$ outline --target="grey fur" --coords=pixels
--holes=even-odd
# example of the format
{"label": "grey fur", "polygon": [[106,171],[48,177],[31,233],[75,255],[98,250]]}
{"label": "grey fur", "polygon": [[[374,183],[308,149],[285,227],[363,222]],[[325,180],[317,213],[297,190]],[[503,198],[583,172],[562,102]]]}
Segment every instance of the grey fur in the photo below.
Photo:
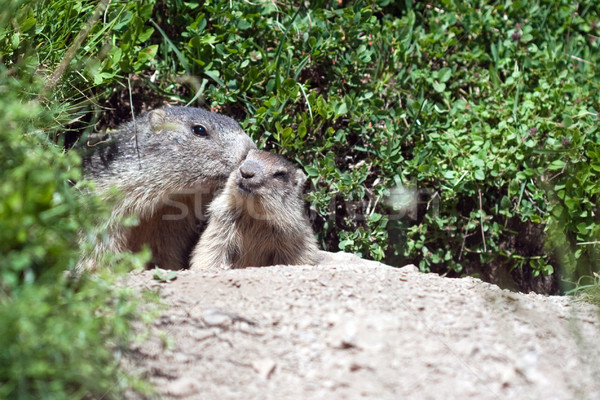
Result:
{"label": "grey fur", "polygon": [[315,264],[318,260],[319,254],[318,246],[308,219],[304,212],[303,189],[306,177],[301,170],[281,156],[263,151],[252,150],[238,169],[231,174],[222,192],[215,197],[209,208],[209,223],[191,257],[191,270],[198,270],[217,267],[224,268],[237,268],[251,266]]}
{"label": "grey fur", "polygon": [[[94,152],[84,160],[84,169],[95,183],[97,192],[105,198],[113,197],[112,188],[116,188],[121,194],[115,205],[111,220],[105,224],[110,238],[106,243],[98,243],[94,253],[82,263],[84,268],[95,268],[98,259],[107,251],[120,252],[125,250],[138,251],[144,244],[148,244],[153,253],[153,262],[163,268],[179,269],[188,267],[189,254],[200,236],[198,220],[203,214],[216,189],[223,186],[231,172],[237,168],[248,152],[257,147],[233,119],[198,108],[176,107],[163,107],[149,112],[122,126],[103,143],[94,147]],[[117,221],[126,215],[136,215],[140,221],[138,226],[126,229]],[[196,125],[196,133],[192,130]]]}

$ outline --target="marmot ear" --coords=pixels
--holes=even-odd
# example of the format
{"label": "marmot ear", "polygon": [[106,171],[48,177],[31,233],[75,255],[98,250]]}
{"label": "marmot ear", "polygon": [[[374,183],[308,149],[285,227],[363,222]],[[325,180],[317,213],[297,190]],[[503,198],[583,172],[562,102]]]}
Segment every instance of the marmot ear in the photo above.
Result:
{"label": "marmot ear", "polygon": [[297,186],[302,188],[303,187],[307,180],[307,178],[303,171],[301,169],[297,169],[296,172],[295,178],[295,182]]}
{"label": "marmot ear", "polygon": [[155,131],[160,130],[160,126],[164,124],[165,120],[166,113],[164,110],[160,109],[156,109],[149,112],[148,117],[151,126],[153,131]]}

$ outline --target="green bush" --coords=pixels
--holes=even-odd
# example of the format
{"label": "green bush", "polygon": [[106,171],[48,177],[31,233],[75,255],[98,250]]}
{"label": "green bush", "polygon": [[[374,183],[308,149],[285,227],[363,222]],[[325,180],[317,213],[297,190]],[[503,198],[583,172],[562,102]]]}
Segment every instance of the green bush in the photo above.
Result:
{"label": "green bush", "polygon": [[[321,238],[328,249],[340,248],[377,259],[417,262],[423,270],[462,272],[468,266],[482,266],[499,259],[510,268],[528,268],[534,276],[551,274],[558,261],[577,276],[591,273],[599,230],[596,213],[597,85],[599,7],[593,4],[548,1],[499,3],[481,1],[476,4],[445,1],[410,5],[404,9],[388,9],[385,3],[357,3],[337,9],[308,8],[240,3],[230,8],[223,3],[207,3],[203,9],[186,11],[188,31],[170,39],[193,63],[172,73],[200,75],[215,83],[203,88],[209,105],[217,109],[242,105],[245,127],[257,140],[303,162],[316,187],[310,198],[318,216]],[[415,219],[394,212],[394,190],[424,195]],[[548,248],[543,248],[542,228],[553,229]],[[529,238],[516,231],[531,229]],[[573,254],[569,259],[559,259],[560,254]]]}
{"label": "green bush", "polygon": [[0,399],[43,399],[120,398],[126,389],[147,390],[146,384],[121,371],[121,357],[133,338],[130,323],[140,319],[138,295],[115,285],[123,267],[144,264],[141,257],[122,257],[124,262],[105,274],[69,276],[66,272],[74,268],[79,259],[84,238],[95,236],[93,227],[98,218],[106,217],[109,210],[98,198],[88,195],[85,183],[81,181],[80,158],[75,152],[68,152],[49,140],[60,127],[60,116],[64,114],[64,104],[48,102],[43,96],[43,75],[37,72],[39,56],[25,41],[35,42],[36,16],[26,3],[13,1],[5,3],[0,15],[0,124],[3,128],[0,132],[0,294]]}
{"label": "green bush", "polygon": [[95,198],[75,193],[69,182],[80,178],[78,159],[75,153],[64,154],[57,146],[49,143],[45,135],[34,128],[47,122],[41,109],[34,101],[22,103],[10,95],[16,92],[4,70],[0,79],[0,111],[0,124],[5,127],[0,136],[2,151],[0,162],[0,308],[0,398],[39,399],[82,398],[88,396],[114,398],[129,386],[139,384],[120,372],[118,353],[126,349],[131,337],[129,323],[138,317],[137,302],[133,294],[112,286],[117,276],[67,278],[65,272],[75,266],[80,254],[78,239],[82,228],[91,228],[92,216],[99,214],[93,207],[101,204]]}
{"label": "green bush", "polygon": [[[135,111],[164,102],[198,103],[236,117],[262,148],[274,149],[302,163],[314,186],[310,195],[315,227],[325,249],[341,249],[395,264],[415,262],[424,270],[461,274],[498,268],[526,270],[532,277],[550,275],[560,266],[564,276],[576,279],[597,270],[596,180],[598,171],[597,119],[599,8],[594,2],[548,1],[470,2],[400,2],[379,1],[294,3],[207,1],[202,3],[151,1],[110,4],[95,21],[81,50],[76,53],[53,95],[63,105],[62,121],[77,120],[66,128],[90,131],[99,123],[112,127]],[[4,41],[38,43],[35,56],[15,50],[11,58],[22,58],[29,69],[58,64],[67,54],[72,32],[84,28],[97,5],[84,1],[45,1],[23,8],[17,20],[18,38],[7,34]]]}
{"label": "green bush", "polygon": [[[417,102],[420,108],[418,136],[414,137],[413,157],[405,163],[404,175],[436,191],[441,197],[438,215],[427,215],[423,223],[409,228],[409,246],[404,250],[407,256],[421,254],[421,266],[427,268],[442,264],[459,272],[469,259],[484,264],[498,257],[507,257],[514,267],[526,263],[535,275],[553,273],[552,263],[559,261],[567,269],[564,273],[591,274],[595,250],[594,244],[582,245],[575,252],[576,243],[597,241],[599,233],[595,213],[597,199],[595,157],[598,140],[597,123],[597,103],[594,96],[598,89],[597,72],[593,66],[598,62],[598,43],[594,35],[600,11],[596,5],[570,2],[539,1],[535,2],[511,2],[504,5],[482,2],[474,7],[446,1],[443,7],[424,8],[421,26],[413,31],[422,56],[411,57],[410,64],[428,62],[434,71],[427,74],[412,68],[408,76],[414,87],[430,94]],[[542,225],[551,230],[549,248],[533,254],[519,254],[505,245],[519,233],[510,228],[516,221]],[[540,238],[524,239],[530,245]],[[560,258],[561,254],[573,254],[569,259]]]}
{"label": "green bush", "polygon": [[[286,3],[149,1],[110,4],[97,15],[97,2],[57,0],[31,3],[21,9],[13,23],[15,34],[3,36],[12,60],[20,59],[30,72],[45,66],[51,72],[65,58],[71,60],[51,97],[63,107],[57,120],[80,133],[131,118],[130,113],[165,102],[198,103],[236,117],[262,148],[274,149],[303,164],[314,186],[310,196],[315,228],[325,249],[341,249],[395,264],[416,262],[423,271],[485,273],[491,266],[528,271],[533,276],[551,275],[560,265],[566,277],[590,276],[596,267],[598,228],[595,205],[597,101],[598,7],[594,2],[547,1],[467,2],[392,2],[386,1]],[[88,25],[90,31],[80,50],[69,59],[73,34]],[[35,47],[35,54],[20,49]]]}

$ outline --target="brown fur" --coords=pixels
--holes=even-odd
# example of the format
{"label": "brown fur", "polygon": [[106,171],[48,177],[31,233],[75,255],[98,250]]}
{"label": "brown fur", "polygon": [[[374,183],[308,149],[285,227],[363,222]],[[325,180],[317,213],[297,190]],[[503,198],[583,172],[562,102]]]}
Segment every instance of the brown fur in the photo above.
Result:
{"label": "brown fur", "polygon": [[[248,152],[257,147],[235,121],[230,118],[198,108],[167,107],[152,111],[121,127],[99,146],[93,146],[94,153],[84,159],[85,170],[96,185],[97,192],[108,200],[113,198],[112,188],[118,189],[120,196],[116,199],[112,218],[104,223],[110,240],[98,243],[94,252],[81,263],[84,268],[95,268],[100,257],[107,252],[138,251],[145,244],[149,246],[153,255],[152,263],[164,268],[179,269],[188,267],[189,254],[200,235],[199,222],[215,190],[222,186],[231,172],[237,168]],[[126,229],[121,223],[122,216],[136,215],[139,219],[139,225]]]}
{"label": "brown fur", "polygon": [[237,268],[251,266],[315,264],[319,256],[319,250],[307,217],[304,212],[304,206],[302,197],[303,187],[306,178],[304,173],[283,157],[263,151],[254,150],[249,153],[245,161],[230,176],[224,189],[209,206],[209,220],[208,225],[192,254],[190,265],[192,270],[217,267],[226,268]]}

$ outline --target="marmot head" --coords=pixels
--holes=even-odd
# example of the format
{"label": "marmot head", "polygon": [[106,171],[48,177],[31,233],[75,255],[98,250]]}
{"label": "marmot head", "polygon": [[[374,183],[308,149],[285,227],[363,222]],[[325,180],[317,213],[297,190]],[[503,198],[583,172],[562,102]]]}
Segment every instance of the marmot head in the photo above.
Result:
{"label": "marmot head", "polygon": [[236,121],[226,116],[210,112],[200,108],[184,107],[163,107],[139,116],[134,120],[121,126],[114,132],[104,136],[96,143],[88,144],[92,152],[84,158],[84,168],[105,190],[114,185],[126,193],[135,193],[135,197],[151,196],[157,198],[169,193],[176,193],[200,187],[212,192],[216,186],[222,186],[245,158],[248,152],[256,147],[252,140],[247,136]]}
{"label": "marmot head", "polygon": [[298,167],[280,155],[258,150],[251,150],[239,167],[230,177],[227,186],[238,205],[243,204],[246,212],[249,216],[258,219],[276,220],[281,219],[289,220],[289,214],[295,215],[303,212],[303,193],[306,176]]}
{"label": "marmot head", "polygon": [[[147,116],[151,128],[147,133],[146,137],[139,141],[147,149],[146,154],[152,154],[158,163],[162,162],[165,168],[163,172],[184,185],[205,181],[214,181],[224,183],[231,172],[237,168],[250,150],[257,148],[252,141],[244,132],[236,121],[224,115],[209,112],[201,108],[170,107],[151,111]],[[154,164],[154,168],[162,168]],[[163,179],[170,179],[163,175]]]}

